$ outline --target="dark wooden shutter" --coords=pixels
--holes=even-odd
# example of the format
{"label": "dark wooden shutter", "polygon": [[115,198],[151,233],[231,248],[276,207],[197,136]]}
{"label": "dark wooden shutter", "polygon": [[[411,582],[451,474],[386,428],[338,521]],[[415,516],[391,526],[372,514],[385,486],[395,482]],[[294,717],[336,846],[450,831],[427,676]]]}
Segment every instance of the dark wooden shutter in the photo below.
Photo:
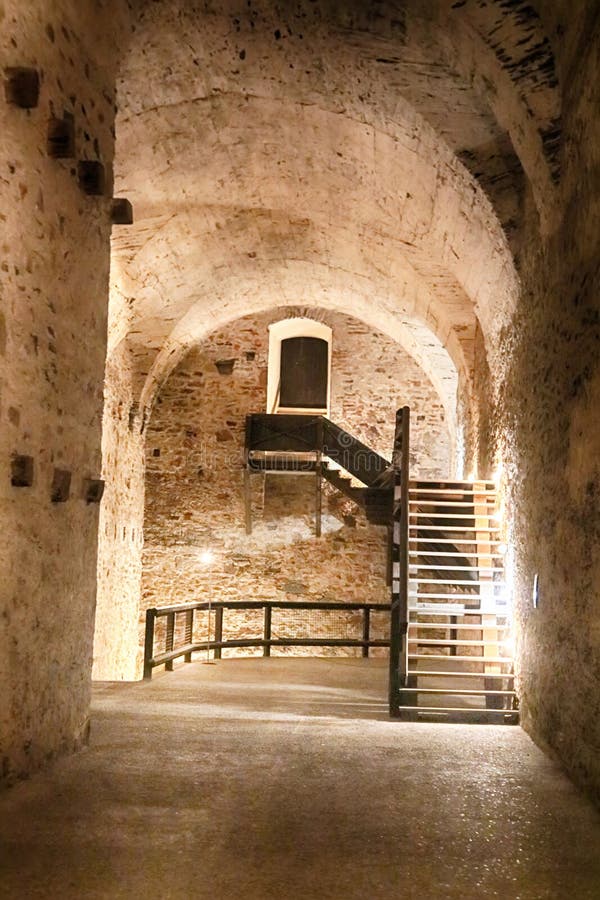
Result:
{"label": "dark wooden shutter", "polygon": [[322,339],[311,337],[296,337],[285,339],[281,343],[280,393],[279,407],[290,408],[325,409],[327,405],[328,367],[328,342]]}

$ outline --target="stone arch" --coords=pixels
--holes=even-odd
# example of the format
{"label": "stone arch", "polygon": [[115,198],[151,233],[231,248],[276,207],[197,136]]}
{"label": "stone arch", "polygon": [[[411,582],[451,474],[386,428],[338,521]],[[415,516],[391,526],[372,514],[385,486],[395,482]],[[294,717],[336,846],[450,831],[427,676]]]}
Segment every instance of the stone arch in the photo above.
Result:
{"label": "stone arch", "polygon": [[[309,316],[317,308],[350,312],[367,324],[383,332],[399,343],[415,360],[433,384],[444,406],[453,440],[456,435],[456,396],[460,379],[470,396],[472,389],[464,363],[460,370],[438,336],[434,334],[425,322],[410,314],[401,315],[391,304],[369,302],[371,298],[356,291],[350,292],[346,283],[343,289],[337,280],[328,291],[324,289],[307,291],[301,296],[303,308]],[[268,300],[261,291],[262,280],[255,284],[249,279],[240,280],[232,279],[233,285],[227,287],[227,295],[236,299],[226,305],[218,297],[209,305],[206,298],[199,299],[175,328],[156,356],[141,390],[139,407],[143,418],[142,427],[148,421],[156,393],[191,347],[209,333],[238,318],[249,311],[260,312],[273,307],[273,302]],[[295,310],[298,305],[299,295],[291,290],[301,282],[294,276],[289,287],[284,284],[279,305]]]}

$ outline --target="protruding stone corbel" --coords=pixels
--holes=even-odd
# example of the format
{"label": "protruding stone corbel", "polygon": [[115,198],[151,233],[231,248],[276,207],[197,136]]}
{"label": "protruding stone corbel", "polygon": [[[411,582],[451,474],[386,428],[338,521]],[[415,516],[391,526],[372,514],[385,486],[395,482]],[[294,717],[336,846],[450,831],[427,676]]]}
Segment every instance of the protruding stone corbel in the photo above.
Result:
{"label": "protruding stone corbel", "polygon": [[51,499],[52,503],[60,503],[65,502],[69,499],[72,473],[68,470],[56,468],[54,470],[51,491]]}
{"label": "protruding stone corbel", "polygon": [[5,96],[8,103],[23,109],[29,109],[37,107],[39,101],[40,85],[40,77],[37,69],[21,67],[7,67],[5,71]]}
{"label": "protruding stone corbel", "polygon": [[111,205],[111,222],[116,225],[132,225],[134,220],[132,204],[127,198],[113,198]]}
{"label": "protruding stone corbel", "polygon": [[229,359],[219,360],[215,362],[216,367],[220,375],[227,375],[232,373],[236,361],[234,357],[233,359]]}
{"label": "protruding stone corbel", "polygon": [[51,118],[48,123],[47,140],[47,152],[50,157],[56,159],[73,159],[75,156],[75,124],[73,115],[66,111],[62,119],[56,118]]}
{"label": "protruding stone corbel", "polygon": [[34,478],[34,462],[33,457],[25,455],[14,454],[11,461],[11,485],[14,487],[32,487]]}
{"label": "protruding stone corbel", "polygon": [[77,175],[80,188],[86,194],[92,196],[100,196],[104,194],[105,190],[105,173],[104,166],[98,160],[80,160],[77,166]]}
{"label": "protruding stone corbel", "polygon": [[89,478],[84,481],[84,498],[88,504],[93,503],[97,504],[101,502],[104,493],[105,485],[105,481],[98,478]]}

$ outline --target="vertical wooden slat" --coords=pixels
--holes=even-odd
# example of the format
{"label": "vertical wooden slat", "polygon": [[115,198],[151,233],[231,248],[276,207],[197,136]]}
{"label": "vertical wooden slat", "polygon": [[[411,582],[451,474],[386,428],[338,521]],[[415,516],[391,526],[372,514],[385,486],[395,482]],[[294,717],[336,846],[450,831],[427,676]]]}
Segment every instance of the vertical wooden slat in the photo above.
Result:
{"label": "vertical wooden slat", "polygon": [[251,447],[252,427],[252,417],[247,415],[246,420],[245,436],[244,459],[244,496],[245,518],[245,528],[247,536],[252,533],[251,485],[250,478],[251,478],[249,464]]}
{"label": "vertical wooden slat", "polygon": [[148,609],[146,612],[145,627],[144,653],[143,674],[143,679],[152,679],[152,665],[154,642],[154,636],[156,613],[156,609]]}
{"label": "vertical wooden slat", "polygon": [[322,531],[322,454],[318,451],[316,455],[316,464],[315,475],[316,479],[315,486],[315,536],[320,538]]}
{"label": "vertical wooden slat", "polygon": [[[175,613],[169,613],[167,616],[167,625],[165,639],[165,651],[169,652],[173,650],[174,641],[175,619]],[[166,671],[173,671],[173,660],[169,660],[165,664]]]}
{"label": "vertical wooden slat", "polygon": [[320,417],[317,427],[317,444],[315,470],[315,476],[316,480],[315,489],[315,533],[316,537],[320,537],[322,532],[322,477],[324,436],[323,419]]}
{"label": "vertical wooden slat", "polygon": [[[457,656],[457,645],[450,645],[450,656]],[[450,615],[450,624],[455,626],[458,622],[458,616],[454,615]],[[450,629],[448,632],[448,638],[455,638],[458,633],[455,629]]]}
{"label": "vertical wooden slat", "polygon": [[[223,639],[223,628],[224,608],[220,606],[215,609],[215,643],[221,643]],[[222,649],[220,646],[214,648],[214,659],[222,659]]]}
{"label": "vertical wooden slat", "polygon": [[369,645],[370,637],[370,608],[365,606],[363,609],[363,639],[364,643],[362,649],[362,654],[363,658],[368,658],[370,649]]}
{"label": "vertical wooden slat", "polygon": [[263,638],[265,642],[263,648],[263,657],[270,657],[271,653],[271,648],[270,643],[272,632],[272,606],[267,603],[264,609],[264,621]]}
{"label": "vertical wooden slat", "polygon": [[[185,638],[185,644],[191,644],[193,639],[193,627],[194,609],[186,611]],[[187,664],[192,662],[192,653],[191,652],[184,654],[184,660]]]}
{"label": "vertical wooden slat", "polygon": [[251,498],[251,490],[250,473],[247,462],[244,469],[244,496],[245,518],[245,528],[247,536],[252,534],[252,521]]}
{"label": "vertical wooden slat", "polygon": [[393,560],[394,556],[393,549],[393,522],[387,528],[387,556],[386,579],[386,585],[391,588],[393,577]]}

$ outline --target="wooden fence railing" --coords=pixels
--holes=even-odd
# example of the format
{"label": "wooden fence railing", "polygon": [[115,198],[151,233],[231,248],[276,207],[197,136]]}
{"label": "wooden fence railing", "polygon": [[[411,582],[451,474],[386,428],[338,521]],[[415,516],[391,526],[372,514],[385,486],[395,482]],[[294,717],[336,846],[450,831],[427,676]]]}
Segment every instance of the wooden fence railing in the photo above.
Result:
{"label": "wooden fence railing", "polygon": [[[260,600],[236,602],[232,601],[198,602],[174,606],[148,609],[146,613],[143,678],[151,678],[154,668],[164,665],[167,671],[172,670],[174,661],[183,657],[185,662],[192,662],[192,654],[204,651],[219,659],[224,648],[262,648],[263,656],[270,656],[272,647],[308,647],[361,648],[363,658],[369,656],[370,647],[389,647],[389,615],[385,615],[385,637],[373,638],[371,617],[373,612],[389,614],[390,605],[383,603],[301,602],[280,602]],[[251,610],[263,610],[261,635],[246,637],[224,636],[227,624],[226,613],[238,613]],[[273,613],[295,611],[305,612],[306,622],[314,627],[316,633],[306,636],[292,636],[282,633],[291,629],[284,620],[274,634]],[[319,624],[332,632],[334,623],[326,621],[325,613],[335,612],[360,615],[360,622],[338,622],[338,631],[346,630],[346,634],[336,636],[319,632]],[[157,623],[163,618],[166,624],[160,636],[163,646],[157,653]],[[205,630],[198,634],[198,613],[205,613],[208,617]]]}

